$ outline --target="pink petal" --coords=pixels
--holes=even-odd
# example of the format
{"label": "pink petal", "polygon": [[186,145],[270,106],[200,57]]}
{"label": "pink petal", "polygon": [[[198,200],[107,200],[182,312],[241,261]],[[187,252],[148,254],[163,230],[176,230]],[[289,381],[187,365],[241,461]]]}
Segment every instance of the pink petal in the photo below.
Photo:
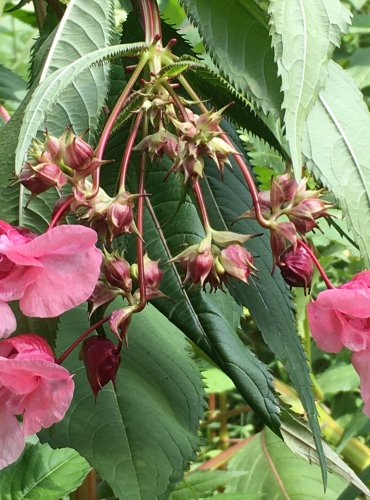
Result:
{"label": "pink petal", "polygon": [[[68,256],[72,254],[85,251],[94,246],[97,240],[97,235],[95,231],[86,227],[78,225],[63,225],[55,227],[43,234],[23,245],[14,247],[17,253],[25,257],[32,257],[40,259],[41,257],[53,254],[60,255],[64,255]],[[9,258],[11,257],[6,253]]]}
{"label": "pink petal", "polygon": [[19,360],[22,359],[33,359],[54,362],[55,358],[53,351],[45,339],[39,335],[33,334],[23,334],[0,342],[0,356],[8,357],[12,350],[13,352],[11,358]]}
{"label": "pink petal", "polygon": [[[12,334],[16,329],[17,324],[16,323],[16,319],[11,309],[7,303],[0,301],[0,339],[5,338]],[[0,354],[1,356],[1,351]]]}
{"label": "pink petal", "polygon": [[360,383],[361,395],[363,400],[365,404],[364,408],[364,412],[370,417],[370,350],[363,350],[365,351],[355,352],[352,356],[351,361],[356,371],[360,377]]}
{"label": "pink petal", "polygon": [[370,294],[367,288],[363,287],[355,289],[341,288],[328,289],[319,294],[316,301],[321,309],[333,309],[342,313],[361,318],[366,318],[370,316]]}
{"label": "pink petal", "polygon": [[35,371],[40,363],[52,364],[43,361],[23,360],[0,358],[0,387],[3,386],[15,395],[20,396],[26,395],[33,391],[38,387],[40,378],[38,374]]}
{"label": "pink petal", "polygon": [[21,309],[24,314],[31,317],[54,317],[81,304],[89,298],[93,292],[99,276],[102,257],[101,251],[95,247],[91,247],[84,251],[80,250],[66,255],[61,254],[44,257],[40,259],[44,267],[36,282],[27,288],[20,302]]}
{"label": "pink petal", "polygon": [[322,309],[318,304],[318,300],[315,301],[311,301],[307,306],[307,312],[310,329],[313,337],[320,348],[321,349],[327,352],[339,352],[343,347],[341,337],[342,329],[342,325],[334,310]]}
{"label": "pink petal", "polygon": [[15,266],[9,272],[7,276],[0,280],[0,300],[5,302],[13,300],[17,300],[21,298],[26,288],[37,280],[42,270],[40,267],[31,267]]}
{"label": "pink petal", "polygon": [[23,451],[25,444],[24,436],[17,418],[4,408],[0,410],[0,469],[4,468],[8,465],[14,462],[19,458]]}

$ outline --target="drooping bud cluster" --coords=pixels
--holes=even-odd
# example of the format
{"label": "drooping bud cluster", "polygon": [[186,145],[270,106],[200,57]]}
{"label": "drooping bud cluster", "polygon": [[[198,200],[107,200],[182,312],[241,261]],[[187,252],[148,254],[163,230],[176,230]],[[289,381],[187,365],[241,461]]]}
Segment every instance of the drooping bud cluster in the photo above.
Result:
{"label": "drooping bud cluster", "polygon": [[292,287],[300,287],[304,288],[305,292],[310,290],[314,270],[312,261],[310,256],[305,248],[301,246],[294,247],[290,245],[282,254],[277,264],[280,269],[282,275],[287,284]]}
{"label": "drooping bud cluster", "polygon": [[253,257],[249,251],[242,246],[250,236],[229,232],[210,230],[207,236],[198,244],[192,245],[172,259],[170,262],[179,262],[186,273],[184,283],[190,281],[194,284],[200,283],[204,289],[207,282],[212,289],[222,288],[228,277],[232,277],[248,283],[248,278],[255,268],[253,265]]}

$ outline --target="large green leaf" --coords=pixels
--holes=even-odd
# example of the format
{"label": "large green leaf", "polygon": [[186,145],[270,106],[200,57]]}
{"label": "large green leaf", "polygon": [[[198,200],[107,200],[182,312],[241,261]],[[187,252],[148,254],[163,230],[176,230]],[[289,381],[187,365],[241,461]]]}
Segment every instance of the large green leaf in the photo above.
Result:
{"label": "large green leaf", "polygon": [[370,86],[370,47],[359,47],[350,58],[350,66],[347,71],[352,77],[360,89],[363,89]]}
{"label": "large green leaf", "polygon": [[287,138],[289,144],[294,171],[297,179],[301,179],[302,163],[301,144],[305,120],[326,80],[327,74],[327,65],[335,46],[339,46],[341,35],[346,32],[350,21],[350,12],[344,8],[339,0],[314,0],[310,2],[305,2],[301,0],[271,0],[269,7],[272,41],[275,52],[275,56],[282,81],[282,89],[284,93],[285,122]]}
{"label": "large green leaf", "polygon": [[337,198],[345,214],[349,226],[359,247],[366,264],[370,264],[370,114],[361,94],[350,76],[332,61],[329,65],[329,75],[324,89],[320,92],[318,100],[308,116],[303,143],[303,153],[307,160],[308,167],[322,183],[330,189]]}
{"label": "large green leaf", "polygon": [[18,75],[12,71],[1,64],[0,65],[0,102],[8,100],[20,101],[24,96],[26,88],[26,82]]}
{"label": "large green leaf", "polygon": [[247,95],[257,106],[262,108],[265,113],[271,112],[276,116],[280,115],[282,99],[280,92],[281,83],[271,49],[266,16],[253,0],[230,0],[226,3],[222,0],[180,0],[188,16],[198,28],[203,40],[215,63],[225,77],[240,91]]}
{"label": "large green leaf", "polygon": [[[203,414],[204,402],[204,390],[199,369],[191,358],[184,336],[168,320],[149,305],[143,312],[133,318],[129,334],[129,349],[122,352],[122,360],[116,382],[117,392],[110,383],[100,393],[96,403],[87,381],[85,370],[76,350],[66,361],[65,365],[74,375],[76,387],[72,405],[63,421],[44,434],[52,446],[71,446],[89,461],[103,479],[109,483],[116,496],[123,499],[165,499],[170,488],[182,478],[183,471],[195,457],[195,451],[201,442],[197,434],[199,421]],[[59,352],[73,342],[79,334],[88,327],[86,310],[80,307],[65,314],[61,321],[57,347]]]}
{"label": "large green leaf", "polygon": [[[206,174],[204,185],[204,192],[212,226],[219,230],[231,230],[244,234],[262,234],[246,243],[255,257],[255,264],[258,269],[258,280],[251,276],[249,286],[239,281],[233,281],[228,287],[231,294],[238,303],[248,307],[260,330],[264,340],[271,350],[285,366],[305,408],[322,464],[324,464],[324,458],[319,428],[308,368],[302,345],[297,333],[292,301],[289,291],[278,270],[271,276],[272,258],[268,232],[262,230],[256,221],[248,219],[239,220],[233,226],[233,221],[243,212],[252,207],[252,201],[244,179],[235,161],[231,160],[234,168],[225,170],[224,181],[220,179],[219,173],[211,161],[207,161]],[[230,127],[224,122],[224,128],[241,150],[240,143]]]}
{"label": "large green leaf", "polygon": [[307,498],[336,500],[347,484],[343,479],[333,475],[329,475],[328,487],[325,495],[321,480],[319,467],[295,456],[285,443],[269,431],[263,431],[255,436],[229,462],[229,470],[235,470],[248,472],[247,476],[238,478],[226,486],[226,493],[248,493],[258,494],[258,498],[272,498],[280,500]]}
{"label": "large green leaf", "polygon": [[20,459],[15,463],[0,471],[0,498],[4,500],[27,499],[58,500],[73,491],[80,485],[91,468],[85,459],[78,454],[75,450],[65,448],[54,450],[47,444],[27,444],[24,452]]}

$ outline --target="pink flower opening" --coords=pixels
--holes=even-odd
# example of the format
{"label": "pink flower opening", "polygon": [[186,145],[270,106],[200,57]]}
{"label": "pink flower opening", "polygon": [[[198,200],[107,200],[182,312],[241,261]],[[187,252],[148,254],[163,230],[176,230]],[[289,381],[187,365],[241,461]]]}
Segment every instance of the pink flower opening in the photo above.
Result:
{"label": "pink flower opening", "polygon": [[352,351],[352,364],[360,377],[362,397],[365,403],[364,412],[370,416],[370,313],[370,271],[364,271],[357,274],[348,282],[337,288],[326,290],[318,294],[317,300],[308,303],[307,311],[310,328],[313,337],[320,348],[325,351],[336,353],[345,347]]}
{"label": "pink flower opening", "polygon": [[[39,432],[43,428],[47,428],[63,418],[71,403],[74,390],[74,384],[72,377],[66,369],[56,364],[53,352],[43,338],[33,334],[24,334],[0,342],[0,470],[18,459],[25,447],[25,436]],[[17,416],[23,416],[23,425],[18,421]]]}
{"label": "pink flower opening", "polygon": [[8,304],[9,301],[19,300],[21,309],[24,314],[31,317],[55,317],[87,300],[93,291],[99,276],[102,254],[95,246],[97,235],[92,229],[76,225],[64,225],[52,228],[47,232],[39,236],[21,228],[16,228],[0,220],[0,316],[2,320],[0,324],[0,338],[7,337],[16,330],[16,320]]}

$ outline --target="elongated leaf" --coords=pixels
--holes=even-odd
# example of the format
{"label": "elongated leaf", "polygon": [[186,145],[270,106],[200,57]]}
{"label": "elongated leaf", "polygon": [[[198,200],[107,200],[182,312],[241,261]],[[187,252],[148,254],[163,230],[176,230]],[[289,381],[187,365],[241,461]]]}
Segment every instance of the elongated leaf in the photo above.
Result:
{"label": "elongated leaf", "polygon": [[307,160],[307,165],[317,178],[335,194],[345,214],[349,226],[359,247],[366,264],[370,264],[370,115],[362,96],[349,75],[332,61],[329,65],[329,76],[324,89],[320,92],[319,99],[309,114],[303,144],[303,153]]}
{"label": "elongated leaf", "polygon": [[19,172],[24,161],[25,155],[33,137],[34,137],[44,121],[47,113],[58,100],[61,93],[69,86],[86,70],[93,65],[102,62],[108,58],[131,54],[135,54],[146,47],[142,42],[135,45],[117,45],[97,50],[88,54],[83,56],[70,64],[59,69],[43,80],[41,84],[36,88],[25,111],[23,124],[20,131],[15,163],[15,171]]}
{"label": "elongated leaf", "polygon": [[[197,434],[199,419],[203,416],[204,390],[199,370],[195,362],[191,359],[184,336],[168,320],[150,305],[143,312],[133,318],[129,335],[129,349],[122,352],[122,360],[116,381],[117,391],[114,391],[112,384],[107,385],[99,395],[96,403],[88,383],[84,368],[76,352],[68,358],[65,365],[73,373],[76,386],[74,398],[71,407],[64,420],[43,435],[54,446],[71,446],[81,453],[109,484],[117,497],[148,500],[154,498],[165,499],[170,488],[182,478],[184,468],[195,458],[195,451],[201,442]],[[62,319],[58,339],[59,352],[70,344],[88,325],[86,311],[81,307],[65,314]]]}
{"label": "elongated leaf", "polygon": [[370,47],[361,47],[356,50],[352,56],[350,60],[350,66],[347,71],[355,81],[359,88],[363,89],[370,86]]}
{"label": "elongated leaf", "polygon": [[[282,424],[281,429],[283,436],[285,442],[296,455],[300,456],[310,463],[318,464],[319,462],[317,454],[311,434],[308,428],[299,416],[282,408]],[[355,486],[367,496],[370,496],[370,491],[351,468],[324,442],[324,447],[327,467],[330,472],[333,472]]]}
{"label": "elongated leaf", "polygon": [[181,0],[189,18],[198,28],[204,42],[212,56],[213,60],[224,76],[234,85],[236,89],[242,92],[266,113],[270,112],[279,117],[282,101],[280,91],[281,84],[271,48],[266,16],[253,0],[230,0],[226,3],[222,0]]}
{"label": "elongated leaf", "polygon": [[[325,466],[319,427],[307,364],[302,345],[297,333],[291,297],[287,287],[278,270],[271,276],[272,258],[268,233],[262,230],[256,221],[247,219],[240,220],[233,225],[233,221],[243,212],[252,208],[252,201],[244,180],[235,161],[231,160],[233,168],[225,170],[224,183],[220,178],[219,173],[211,161],[206,162],[206,179],[204,192],[212,226],[219,230],[231,230],[244,234],[263,234],[249,241],[247,245],[255,257],[255,264],[258,269],[258,280],[250,276],[250,284],[246,285],[239,281],[232,282],[228,287],[231,294],[239,304],[246,306],[255,320],[264,340],[271,350],[285,366],[292,381],[299,394],[305,409],[313,434],[324,472]],[[223,125],[226,131],[240,149],[240,143],[230,127],[224,121]]]}
{"label": "elongated leaf", "polygon": [[26,82],[18,75],[9,69],[4,66],[0,64],[0,102],[3,102],[5,100],[11,100],[20,101],[24,96],[26,88]]}
{"label": "elongated leaf", "polygon": [[0,497],[5,500],[8,499],[29,499],[57,500],[73,491],[80,485],[91,468],[85,459],[78,454],[75,450],[65,448],[54,450],[47,444],[38,444],[33,445],[27,444],[24,452],[20,459],[15,463],[0,471]]}
{"label": "elongated leaf", "polygon": [[294,171],[296,178],[300,181],[302,168],[302,161],[301,146],[304,124],[308,114],[325,82],[327,75],[327,64],[335,47],[340,45],[341,35],[346,32],[350,21],[350,12],[344,8],[339,0],[315,0],[307,3],[302,0],[272,0],[269,5],[272,41],[280,75],[282,79],[282,88],[284,95],[285,120],[287,139],[289,144]]}
{"label": "elongated leaf", "polygon": [[229,461],[229,470],[248,471],[248,476],[239,478],[226,486],[226,493],[248,493],[258,494],[260,498],[273,498],[277,499],[304,498],[326,498],[332,500],[336,499],[346,486],[346,482],[341,478],[330,474],[325,497],[319,467],[295,456],[285,443],[269,431],[264,431],[258,434]]}

